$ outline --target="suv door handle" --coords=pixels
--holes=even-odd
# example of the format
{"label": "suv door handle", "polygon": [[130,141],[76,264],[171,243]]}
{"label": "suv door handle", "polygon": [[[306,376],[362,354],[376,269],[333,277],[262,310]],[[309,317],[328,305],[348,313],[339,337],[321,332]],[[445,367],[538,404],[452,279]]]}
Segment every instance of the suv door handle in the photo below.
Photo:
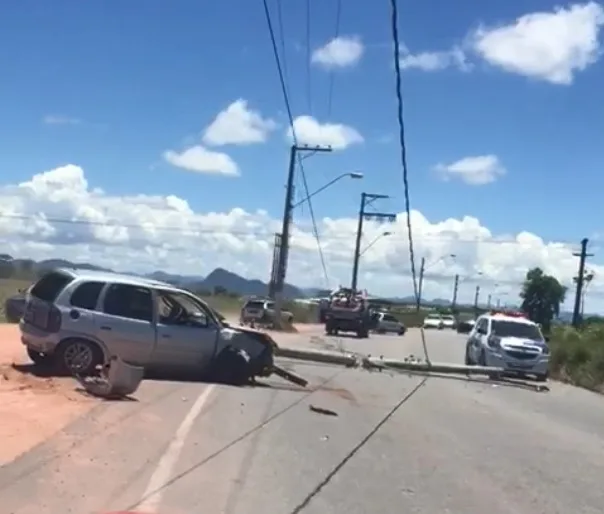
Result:
{"label": "suv door handle", "polygon": [[100,329],[106,331],[110,331],[113,329],[109,326],[101,326]]}

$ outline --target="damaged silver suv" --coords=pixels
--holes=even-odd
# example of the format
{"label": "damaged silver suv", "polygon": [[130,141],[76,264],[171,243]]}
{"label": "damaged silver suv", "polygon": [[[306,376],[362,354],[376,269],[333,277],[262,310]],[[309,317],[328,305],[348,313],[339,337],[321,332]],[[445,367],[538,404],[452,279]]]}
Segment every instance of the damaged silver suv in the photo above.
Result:
{"label": "damaged silver suv", "polygon": [[50,365],[64,372],[89,374],[116,355],[126,362],[152,369],[187,371],[203,374],[210,371],[217,362],[225,362],[225,355],[230,352],[244,350],[251,376],[265,376],[271,372],[273,353],[277,343],[267,334],[250,329],[228,326],[205,302],[188,291],[163,282],[140,277],[100,271],[58,269],[45,274],[29,291],[20,325],[22,340],[32,361],[40,365]]}

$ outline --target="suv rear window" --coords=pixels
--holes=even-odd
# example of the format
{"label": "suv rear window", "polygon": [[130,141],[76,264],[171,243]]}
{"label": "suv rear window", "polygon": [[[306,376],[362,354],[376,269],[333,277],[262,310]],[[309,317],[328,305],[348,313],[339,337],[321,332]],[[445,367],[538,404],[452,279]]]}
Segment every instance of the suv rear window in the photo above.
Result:
{"label": "suv rear window", "polygon": [[30,294],[37,299],[51,303],[54,302],[64,288],[75,279],[73,277],[57,271],[52,271],[41,277],[31,290]]}
{"label": "suv rear window", "polygon": [[95,310],[97,305],[98,299],[101,292],[105,285],[105,282],[84,282],[78,286],[72,294],[70,300],[71,306],[89,310]]}
{"label": "suv rear window", "polygon": [[260,309],[264,309],[265,307],[265,302],[263,301],[250,301],[245,304],[245,308]]}

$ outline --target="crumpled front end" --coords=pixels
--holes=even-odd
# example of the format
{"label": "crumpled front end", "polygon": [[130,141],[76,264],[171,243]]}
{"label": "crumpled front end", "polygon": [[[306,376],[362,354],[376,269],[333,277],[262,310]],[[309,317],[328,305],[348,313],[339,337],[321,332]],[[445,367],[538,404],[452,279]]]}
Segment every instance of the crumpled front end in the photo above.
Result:
{"label": "crumpled front end", "polygon": [[226,327],[221,330],[221,345],[218,349],[218,353],[228,346],[243,350],[249,355],[252,369],[252,374],[256,376],[269,376],[272,372],[274,360],[273,359],[278,346],[272,337],[268,333],[253,329],[242,327]]}

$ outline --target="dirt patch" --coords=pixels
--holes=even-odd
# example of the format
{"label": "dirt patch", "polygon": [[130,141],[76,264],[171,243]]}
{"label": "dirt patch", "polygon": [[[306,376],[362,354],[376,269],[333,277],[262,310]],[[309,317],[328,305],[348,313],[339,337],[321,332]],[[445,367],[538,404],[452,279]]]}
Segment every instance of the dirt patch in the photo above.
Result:
{"label": "dirt patch", "polygon": [[20,340],[18,326],[14,325],[0,324],[0,442],[0,466],[8,463],[62,429],[73,420],[87,411],[95,405],[96,401],[75,391],[76,383],[70,378],[61,378],[39,375],[30,362]]}

